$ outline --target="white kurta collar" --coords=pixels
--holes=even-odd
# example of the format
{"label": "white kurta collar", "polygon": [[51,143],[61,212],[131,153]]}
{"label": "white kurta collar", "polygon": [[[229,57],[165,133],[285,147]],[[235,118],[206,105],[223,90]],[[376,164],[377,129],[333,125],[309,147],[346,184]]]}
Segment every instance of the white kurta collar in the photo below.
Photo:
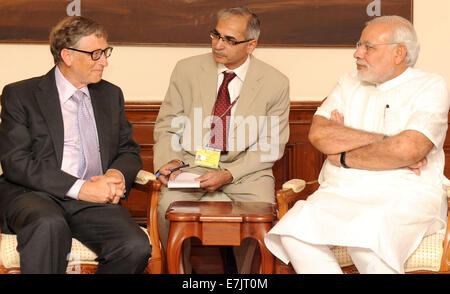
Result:
{"label": "white kurta collar", "polygon": [[390,90],[391,89],[395,87],[396,87],[409,79],[411,73],[411,69],[409,66],[403,73],[396,77],[381,84],[377,85],[377,88],[382,91]]}

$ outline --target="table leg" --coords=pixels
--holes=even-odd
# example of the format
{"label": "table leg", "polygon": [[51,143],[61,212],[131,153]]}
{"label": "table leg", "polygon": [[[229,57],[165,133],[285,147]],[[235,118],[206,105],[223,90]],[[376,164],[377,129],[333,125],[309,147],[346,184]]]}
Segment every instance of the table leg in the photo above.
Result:
{"label": "table leg", "polygon": [[198,223],[171,222],[167,248],[167,256],[168,274],[180,274],[180,260],[183,241],[191,237],[198,237]]}
{"label": "table leg", "polygon": [[249,237],[255,239],[258,243],[260,249],[261,257],[261,274],[274,274],[274,257],[265,245],[264,240],[265,235],[272,227],[271,223],[246,223],[245,226],[245,233],[242,237],[242,239]]}

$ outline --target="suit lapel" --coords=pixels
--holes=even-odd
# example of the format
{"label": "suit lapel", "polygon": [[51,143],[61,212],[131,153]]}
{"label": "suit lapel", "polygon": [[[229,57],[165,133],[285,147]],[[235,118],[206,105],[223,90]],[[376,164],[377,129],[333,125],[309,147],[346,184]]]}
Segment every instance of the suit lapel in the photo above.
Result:
{"label": "suit lapel", "polygon": [[100,150],[101,159],[102,167],[108,166],[109,150],[107,147],[108,140],[108,136],[111,132],[110,120],[111,114],[110,104],[105,97],[108,97],[102,93],[102,91],[98,89],[97,84],[92,84],[88,86],[89,92],[91,97],[91,101],[95,118]]}
{"label": "suit lapel", "polygon": [[[211,115],[212,113],[216,98],[217,92],[217,84],[218,76],[217,72],[218,70],[217,65],[213,58],[211,54],[210,54],[205,62],[201,64],[201,70],[198,78],[199,86],[201,90],[201,105],[203,114],[203,118],[202,120]],[[210,131],[210,125],[205,126],[201,129],[203,130],[202,137],[204,137],[206,133]]]}
{"label": "suit lapel", "polygon": [[[252,109],[254,109],[254,101],[258,92],[262,85],[262,79],[263,75],[259,69],[258,60],[251,56],[251,60],[241,92],[239,98],[234,115],[234,117],[242,116],[245,117],[249,113],[253,113]],[[233,126],[235,130],[239,124],[238,122]]]}
{"label": "suit lapel", "polygon": [[58,91],[56,85],[54,68],[44,76],[35,92],[36,101],[42,113],[43,117],[46,122],[53,144],[58,165],[61,166],[64,146],[64,127]]}
{"label": "suit lapel", "polygon": [[204,111],[204,115],[207,116],[211,114],[215,101],[217,93],[217,83],[218,77],[217,70],[217,66],[211,54],[207,56],[211,58],[208,58],[201,66],[202,70],[199,76],[198,80],[200,84],[201,92],[202,104]]}
{"label": "suit lapel", "polygon": [[[64,147],[64,127],[58,90],[57,90],[55,78],[54,68],[43,77],[35,93],[35,96],[40,109],[48,127],[53,144],[58,165],[61,167]],[[91,98],[96,124],[98,134],[102,165],[107,167],[109,155],[109,148],[107,148],[108,136],[110,133],[110,120],[109,120],[111,108],[107,106],[111,104],[106,101],[105,97],[95,84],[88,86]]]}

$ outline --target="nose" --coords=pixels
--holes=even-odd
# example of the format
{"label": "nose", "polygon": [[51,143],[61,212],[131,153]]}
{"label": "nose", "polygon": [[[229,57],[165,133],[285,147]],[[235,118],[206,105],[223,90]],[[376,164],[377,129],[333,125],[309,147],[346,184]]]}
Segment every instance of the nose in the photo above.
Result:
{"label": "nose", "polygon": [[215,49],[219,49],[219,50],[224,48],[225,47],[225,43],[224,43],[222,38],[218,38],[216,42],[215,40],[215,44],[214,47]]}
{"label": "nose", "polygon": [[108,61],[106,56],[105,53],[103,53],[99,60],[97,62],[105,67],[108,66]]}
{"label": "nose", "polygon": [[364,52],[362,46],[358,47],[357,47],[353,55],[354,58],[357,59],[362,59],[364,56]]}

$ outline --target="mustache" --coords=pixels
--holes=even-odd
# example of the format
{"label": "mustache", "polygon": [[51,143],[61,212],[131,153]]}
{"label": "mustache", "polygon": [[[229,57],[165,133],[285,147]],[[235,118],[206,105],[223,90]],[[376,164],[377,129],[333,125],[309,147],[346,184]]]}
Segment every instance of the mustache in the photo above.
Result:
{"label": "mustache", "polygon": [[356,61],[356,65],[365,66],[363,67],[368,67],[370,66],[366,63],[362,61],[358,60]]}
{"label": "mustache", "polygon": [[214,49],[213,50],[214,53],[223,57],[226,57],[226,55],[223,51]]}

